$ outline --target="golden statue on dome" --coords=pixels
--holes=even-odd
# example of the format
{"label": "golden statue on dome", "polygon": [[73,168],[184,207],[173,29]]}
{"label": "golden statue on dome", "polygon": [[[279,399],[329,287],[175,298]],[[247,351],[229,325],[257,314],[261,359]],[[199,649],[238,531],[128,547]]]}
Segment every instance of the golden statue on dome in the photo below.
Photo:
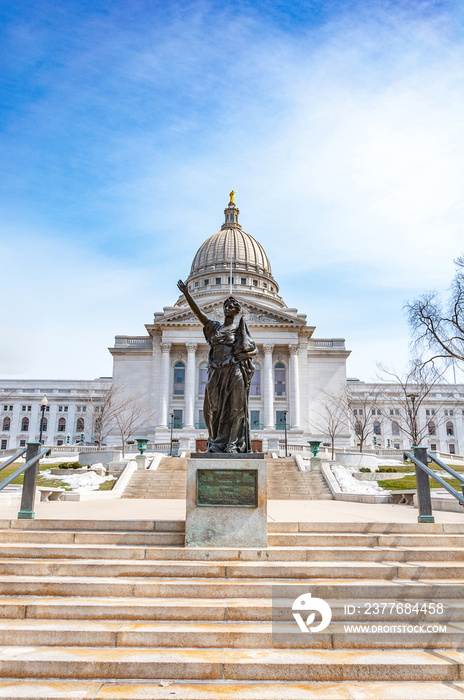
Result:
{"label": "golden statue on dome", "polygon": [[234,199],[236,192],[237,191],[233,190],[230,193],[230,200],[229,205],[230,203],[234,204],[235,203]]}

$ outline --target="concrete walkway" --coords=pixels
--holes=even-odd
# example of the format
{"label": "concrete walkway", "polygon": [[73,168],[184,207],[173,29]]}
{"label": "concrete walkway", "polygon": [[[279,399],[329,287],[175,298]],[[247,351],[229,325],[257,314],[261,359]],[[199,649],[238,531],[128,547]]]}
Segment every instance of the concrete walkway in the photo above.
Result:
{"label": "concrete walkway", "polygon": [[[411,506],[387,504],[367,504],[338,501],[269,500],[268,505],[268,520],[279,522],[384,522],[413,523],[417,522],[417,509]],[[152,500],[148,499],[126,499],[104,500],[97,500],[77,502],[41,502],[36,504],[35,519],[82,520],[185,520],[185,499]],[[435,511],[434,516],[437,523],[464,523],[464,507],[462,513],[441,511]],[[18,507],[0,507],[0,519],[11,519],[17,517]]]}

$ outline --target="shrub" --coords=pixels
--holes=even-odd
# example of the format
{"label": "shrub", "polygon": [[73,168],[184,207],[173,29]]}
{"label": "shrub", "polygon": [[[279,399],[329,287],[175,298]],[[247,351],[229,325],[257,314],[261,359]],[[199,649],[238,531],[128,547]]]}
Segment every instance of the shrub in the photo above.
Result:
{"label": "shrub", "polygon": [[362,467],[359,470],[360,472],[365,473],[371,473],[371,469],[370,468]]}
{"label": "shrub", "polygon": [[65,463],[61,463],[53,465],[52,464],[53,468],[68,469],[76,469],[81,468],[84,466],[78,462],[63,462]]}

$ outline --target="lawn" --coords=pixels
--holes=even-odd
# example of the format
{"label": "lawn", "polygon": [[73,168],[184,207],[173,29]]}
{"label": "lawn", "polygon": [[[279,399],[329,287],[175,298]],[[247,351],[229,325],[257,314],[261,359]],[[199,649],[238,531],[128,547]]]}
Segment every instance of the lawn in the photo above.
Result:
{"label": "lawn", "polygon": [[[380,487],[389,490],[399,490],[414,489],[417,487],[415,474],[409,474],[401,479],[380,481],[378,483]],[[449,478],[443,479],[460,493],[461,491],[461,484],[457,479]],[[430,488],[443,488],[438,482],[431,478],[430,479]]]}
{"label": "lawn", "polygon": [[[37,485],[40,486],[55,488],[61,488],[67,491],[71,491],[72,489],[70,485],[65,481],[55,478],[51,475],[44,476],[40,473],[50,468],[50,466],[59,467],[59,464],[47,465],[41,464],[39,468],[39,473],[37,481]],[[10,465],[0,472],[0,482],[4,481],[4,480],[16,471],[23,463],[18,462]],[[111,490],[116,482],[116,480],[103,482],[100,486],[98,490],[104,491]],[[23,473],[12,482],[12,484],[22,484],[24,475]],[[72,474],[74,470],[70,470],[70,474]]]}

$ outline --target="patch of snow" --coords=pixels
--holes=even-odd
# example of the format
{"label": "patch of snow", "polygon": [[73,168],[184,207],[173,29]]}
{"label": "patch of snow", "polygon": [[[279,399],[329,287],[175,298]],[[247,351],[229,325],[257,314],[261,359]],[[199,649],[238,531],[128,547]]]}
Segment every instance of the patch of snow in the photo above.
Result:
{"label": "patch of snow", "polygon": [[375,481],[361,481],[353,477],[352,474],[357,471],[357,469],[336,464],[331,466],[331,469],[340,487],[342,492],[357,494],[375,494],[385,493],[385,490],[380,487]]}
{"label": "patch of snow", "polygon": [[42,471],[40,476],[48,477],[52,479],[62,480],[65,485],[69,485],[72,489],[72,491],[80,493],[98,490],[101,484],[107,481],[116,480],[116,477],[112,476],[100,476],[93,471],[88,471],[87,473],[73,474],[73,470],[71,468],[66,475],[52,475],[49,470]]}

